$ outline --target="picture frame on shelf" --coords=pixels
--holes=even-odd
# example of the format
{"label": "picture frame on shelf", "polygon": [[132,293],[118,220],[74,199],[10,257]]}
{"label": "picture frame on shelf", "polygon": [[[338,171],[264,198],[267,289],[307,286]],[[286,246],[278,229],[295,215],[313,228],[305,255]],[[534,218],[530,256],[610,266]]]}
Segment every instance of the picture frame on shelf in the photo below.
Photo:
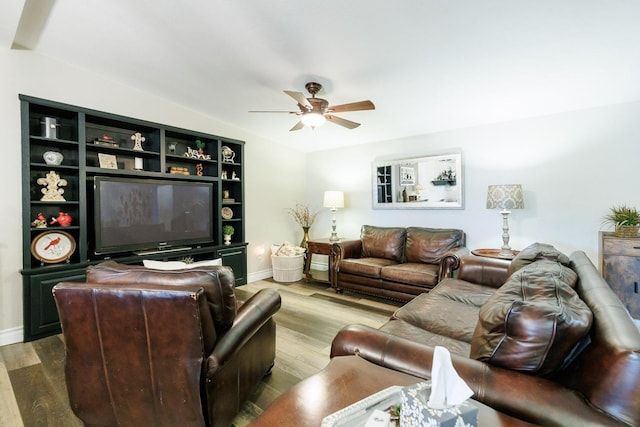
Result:
{"label": "picture frame on shelf", "polygon": [[109,169],[118,169],[117,159],[115,155],[111,154],[102,153],[98,153],[98,156],[100,168]]}

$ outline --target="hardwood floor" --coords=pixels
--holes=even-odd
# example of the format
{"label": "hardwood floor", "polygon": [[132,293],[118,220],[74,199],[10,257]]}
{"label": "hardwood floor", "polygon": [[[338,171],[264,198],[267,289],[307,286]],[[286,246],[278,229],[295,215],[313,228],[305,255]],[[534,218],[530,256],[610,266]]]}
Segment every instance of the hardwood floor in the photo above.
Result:
{"label": "hardwood floor", "polygon": [[[283,306],[275,317],[277,328],[276,359],[272,374],[262,381],[234,421],[236,427],[246,426],[279,395],[301,380],[321,370],[328,362],[331,341],[337,332],[346,324],[359,323],[378,328],[399,307],[398,303],[380,301],[351,294],[339,295],[325,285],[300,282],[285,284],[265,279],[237,288],[238,299],[244,300],[261,288],[274,288],[280,292]],[[62,336],[57,335],[29,343],[19,343],[0,347],[0,426],[83,426],[73,414],[69,406],[63,372],[64,348]]]}

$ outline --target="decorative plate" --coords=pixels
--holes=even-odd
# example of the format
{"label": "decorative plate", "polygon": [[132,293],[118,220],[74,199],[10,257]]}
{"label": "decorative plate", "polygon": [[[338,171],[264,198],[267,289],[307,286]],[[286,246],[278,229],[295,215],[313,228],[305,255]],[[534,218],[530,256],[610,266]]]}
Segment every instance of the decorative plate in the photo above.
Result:
{"label": "decorative plate", "polygon": [[67,232],[59,231],[48,231],[37,235],[32,241],[31,246],[31,252],[35,258],[45,263],[56,263],[68,260],[75,250],[76,244],[74,237]]}
{"label": "decorative plate", "polygon": [[221,211],[221,215],[223,219],[230,219],[233,217],[233,213],[232,209],[228,207],[224,207]]}

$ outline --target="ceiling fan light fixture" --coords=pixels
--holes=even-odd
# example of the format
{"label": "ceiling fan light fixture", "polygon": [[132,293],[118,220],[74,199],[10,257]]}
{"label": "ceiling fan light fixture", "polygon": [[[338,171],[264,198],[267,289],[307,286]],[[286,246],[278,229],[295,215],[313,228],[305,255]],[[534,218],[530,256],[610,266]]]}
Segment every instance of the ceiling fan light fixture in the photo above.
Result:
{"label": "ceiling fan light fixture", "polygon": [[325,123],[326,119],[323,114],[315,112],[310,112],[302,115],[301,120],[305,125],[314,128],[321,125]]}

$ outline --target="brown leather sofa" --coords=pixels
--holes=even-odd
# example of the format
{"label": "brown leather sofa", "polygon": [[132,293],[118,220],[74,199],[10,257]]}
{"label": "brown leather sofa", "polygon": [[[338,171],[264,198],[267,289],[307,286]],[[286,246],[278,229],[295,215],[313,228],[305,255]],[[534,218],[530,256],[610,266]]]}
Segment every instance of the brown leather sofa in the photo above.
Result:
{"label": "brown leather sofa", "polygon": [[344,327],[333,340],[330,363],[319,373],[304,380],[273,402],[250,426],[318,426],[324,417],[389,386],[411,384],[431,377],[434,344],[446,346],[451,352],[454,367],[472,389],[474,404],[479,409],[478,426],[505,426],[537,425],[563,427],[572,426],[638,426],[640,422],[640,333],[622,304],[584,253],[579,251],[567,257],[547,246],[537,244],[522,251],[514,261],[468,256],[462,258],[457,278],[444,278],[431,292],[418,296],[398,310],[387,323],[378,329],[360,325]]}
{"label": "brown leather sofa", "polygon": [[[517,265],[523,260],[516,258],[513,262],[470,256],[462,259],[457,278],[446,278],[430,293],[419,296],[398,310],[390,320],[378,330],[360,325],[347,326],[336,336],[332,344],[331,357],[360,357],[370,363],[422,378],[429,378],[434,344],[449,347],[456,370],[474,391],[473,399],[504,413],[532,423],[548,426],[638,426],[640,422],[640,333],[625,308],[584,253],[579,251],[572,254],[570,260],[560,254],[547,257],[547,250],[524,253],[532,258],[530,266]],[[369,375],[366,368],[358,373],[363,376]]]}
{"label": "brown leather sofa", "polygon": [[415,296],[430,291],[443,277],[449,277],[458,266],[461,257],[470,253],[465,246],[465,235],[462,230],[413,227],[404,228],[396,227],[381,227],[362,225],[360,240],[332,244],[332,250],[335,260],[333,265],[336,270],[333,275],[336,279],[333,285],[339,293],[345,289],[357,292],[404,302],[412,300]]}
{"label": "brown leather sofa", "polygon": [[71,408],[86,425],[157,426],[229,426],[245,400],[264,376],[270,372],[275,356],[275,324],[272,317],[279,309],[281,302],[279,294],[270,288],[260,291],[238,307],[234,291],[234,275],[229,267],[210,267],[187,270],[161,271],[109,262],[87,268],[87,283],[59,283],[53,290],[62,326],[66,349],[65,374]]}

